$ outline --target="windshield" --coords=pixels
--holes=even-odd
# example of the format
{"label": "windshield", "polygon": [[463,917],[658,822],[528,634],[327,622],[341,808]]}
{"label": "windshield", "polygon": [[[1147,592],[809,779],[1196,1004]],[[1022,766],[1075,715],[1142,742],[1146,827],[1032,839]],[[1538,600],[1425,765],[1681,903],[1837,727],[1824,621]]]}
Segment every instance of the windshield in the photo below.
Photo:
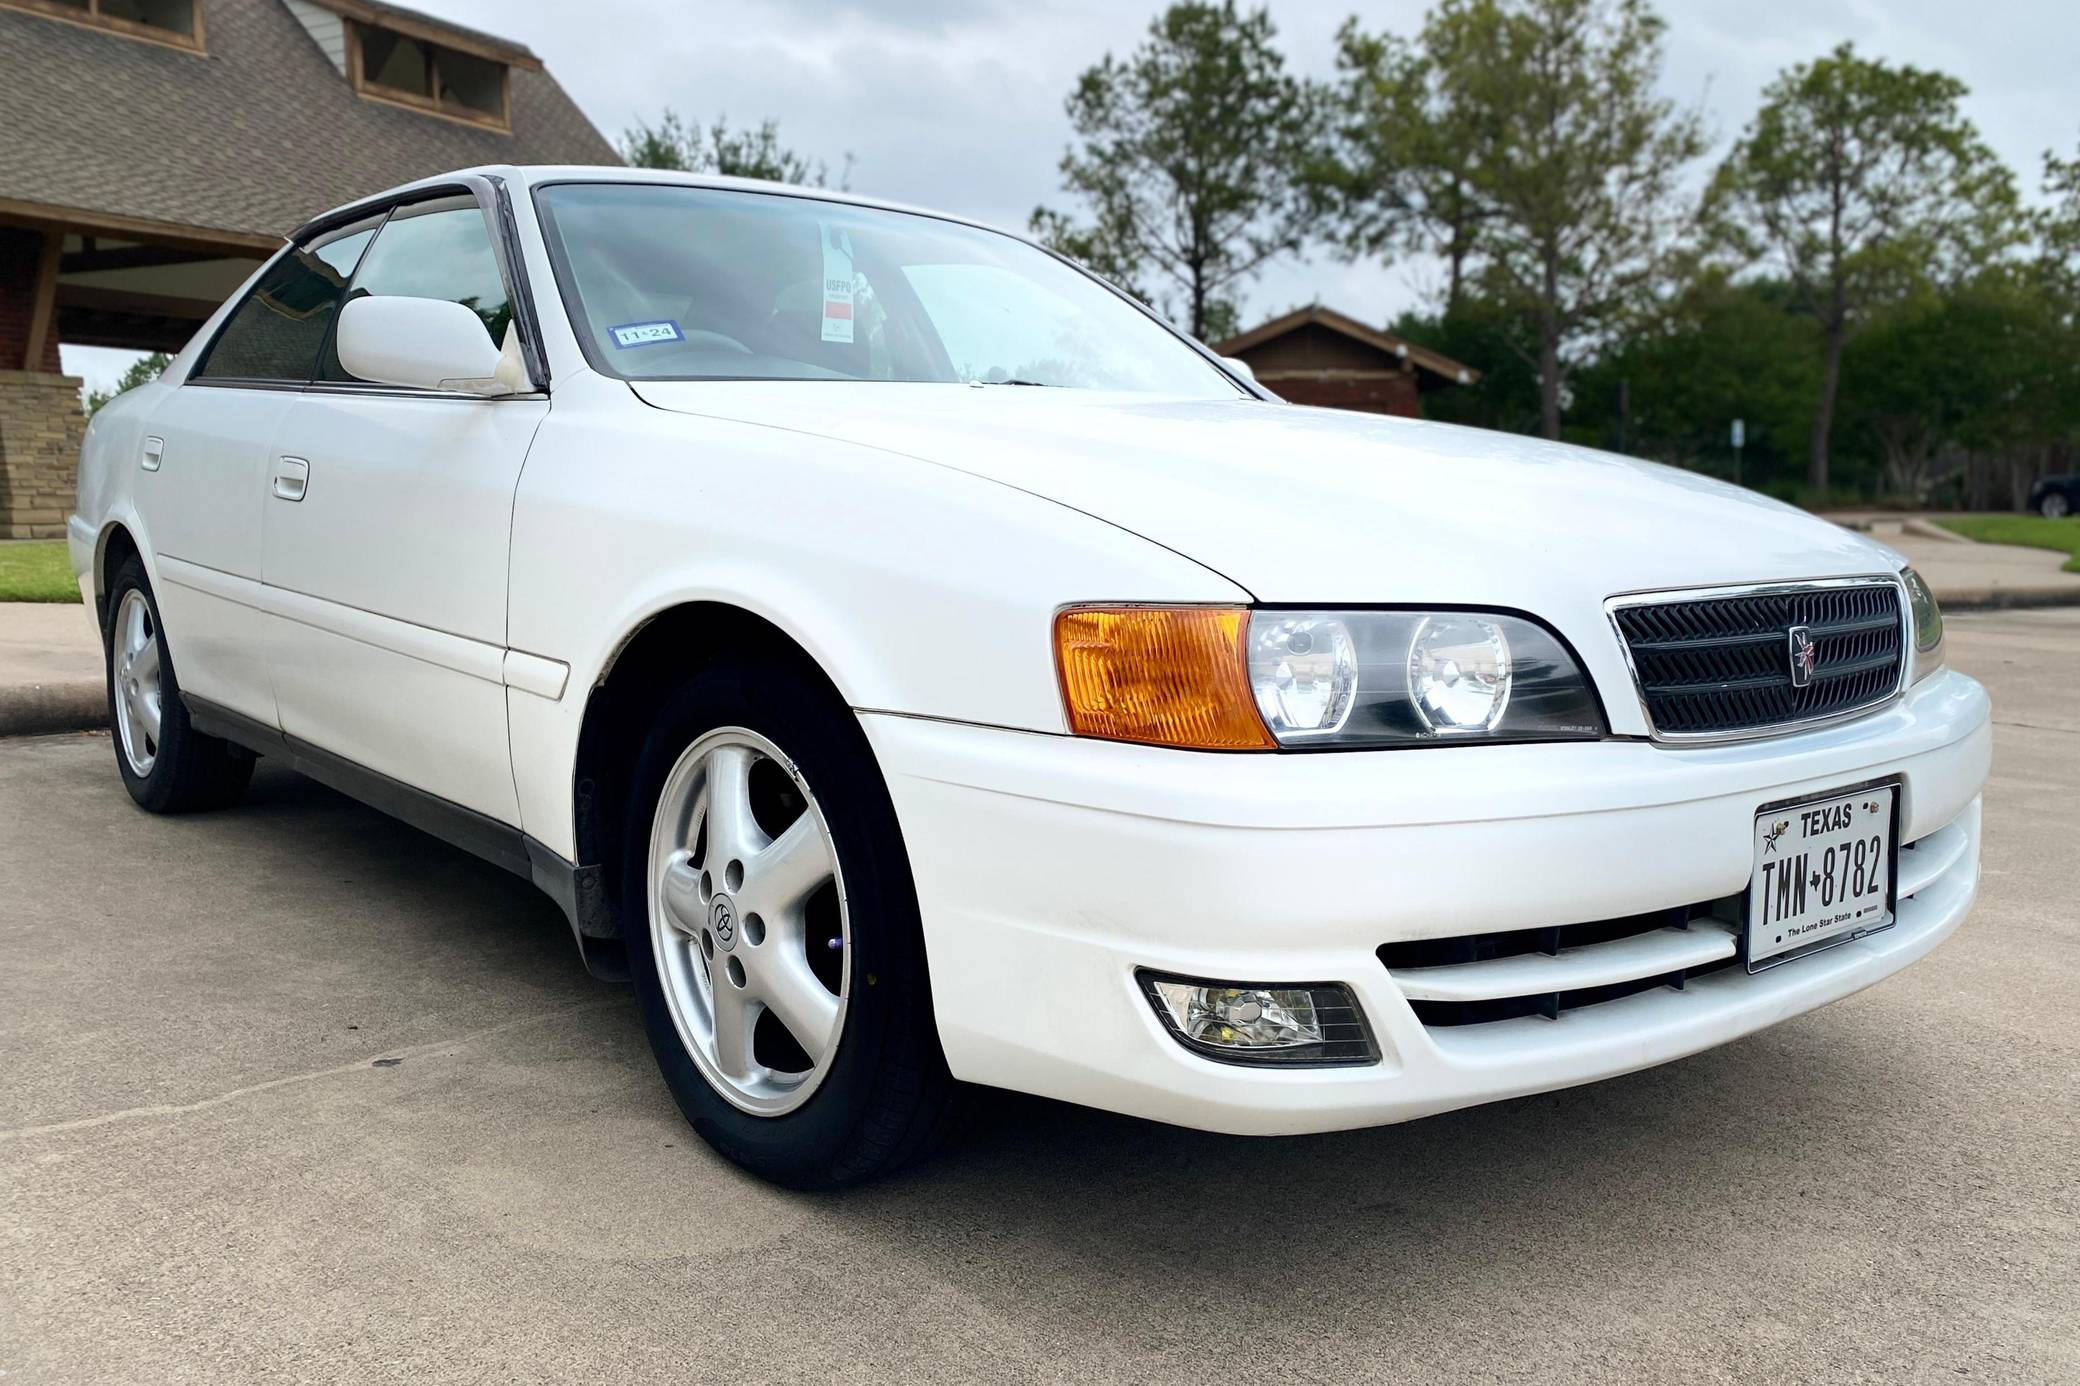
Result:
{"label": "windshield", "polygon": [[1197,352],[1101,283],[1016,238],[929,217],[792,196],[658,184],[553,184],[537,193],[549,243],[575,327],[596,367],[634,379],[821,379],[1020,384],[1233,399],[1238,389]]}

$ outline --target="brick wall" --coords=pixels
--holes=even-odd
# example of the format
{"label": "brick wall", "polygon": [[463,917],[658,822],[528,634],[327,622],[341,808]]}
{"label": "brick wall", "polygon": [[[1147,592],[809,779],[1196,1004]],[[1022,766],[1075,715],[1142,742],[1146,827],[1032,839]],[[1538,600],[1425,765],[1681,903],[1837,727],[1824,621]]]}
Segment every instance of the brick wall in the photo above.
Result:
{"label": "brick wall", "polygon": [[64,537],[66,516],[76,502],[78,458],[85,422],[80,403],[81,380],[53,373],[0,370],[0,538]]}
{"label": "brick wall", "polygon": [[45,241],[42,231],[0,227],[0,370],[25,367],[56,374],[61,370],[56,332],[47,332],[41,362],[24,362],[38,269]]}

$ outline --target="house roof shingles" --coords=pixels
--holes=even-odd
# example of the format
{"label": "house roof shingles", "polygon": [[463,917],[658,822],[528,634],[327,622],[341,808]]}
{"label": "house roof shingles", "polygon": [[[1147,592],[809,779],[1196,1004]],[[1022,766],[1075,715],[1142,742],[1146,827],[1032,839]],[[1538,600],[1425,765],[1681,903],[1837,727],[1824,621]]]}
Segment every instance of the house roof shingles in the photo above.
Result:
{"label": "house roof shingles", "polygon": [[359,97],[280,0],[198,0],[205,8],[208,53],[199,54],[0,7],[0,201],[80,211],[250,239],[279,237],[320,211],[393,186],[456,168],[498,163],[620,163],[613,149],[546,71],[511,68],[511,134],[483,129]]}

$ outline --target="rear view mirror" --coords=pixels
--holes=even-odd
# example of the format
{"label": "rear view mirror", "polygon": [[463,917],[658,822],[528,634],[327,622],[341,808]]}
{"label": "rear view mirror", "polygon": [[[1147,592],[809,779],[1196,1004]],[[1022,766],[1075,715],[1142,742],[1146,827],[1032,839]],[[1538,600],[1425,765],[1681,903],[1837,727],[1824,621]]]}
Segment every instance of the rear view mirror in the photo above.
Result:
{"label": "rear view mirror", "polygon": [[350,375],[365,381],[421,389],[491,396],[524,392],[530,387],[509,327],[505,351],[492,344],[483,320],[466,305],[445,300],[375,294],[350,300],[340,314],[336,343],[340,364]]}

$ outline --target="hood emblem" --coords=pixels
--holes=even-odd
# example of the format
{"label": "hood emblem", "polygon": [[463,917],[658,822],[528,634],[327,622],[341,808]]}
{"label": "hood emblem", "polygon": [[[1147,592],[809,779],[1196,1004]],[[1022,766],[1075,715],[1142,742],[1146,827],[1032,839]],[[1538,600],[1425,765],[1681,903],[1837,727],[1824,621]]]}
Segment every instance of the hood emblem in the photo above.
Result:
{"label": "hood emblem", "polygon": [[1817,647],[1805,625],[1791,626],[1788,632],[1789,658],[1792,686],[1801,689],[1809,685],[1816,671],[1818,658]]}

